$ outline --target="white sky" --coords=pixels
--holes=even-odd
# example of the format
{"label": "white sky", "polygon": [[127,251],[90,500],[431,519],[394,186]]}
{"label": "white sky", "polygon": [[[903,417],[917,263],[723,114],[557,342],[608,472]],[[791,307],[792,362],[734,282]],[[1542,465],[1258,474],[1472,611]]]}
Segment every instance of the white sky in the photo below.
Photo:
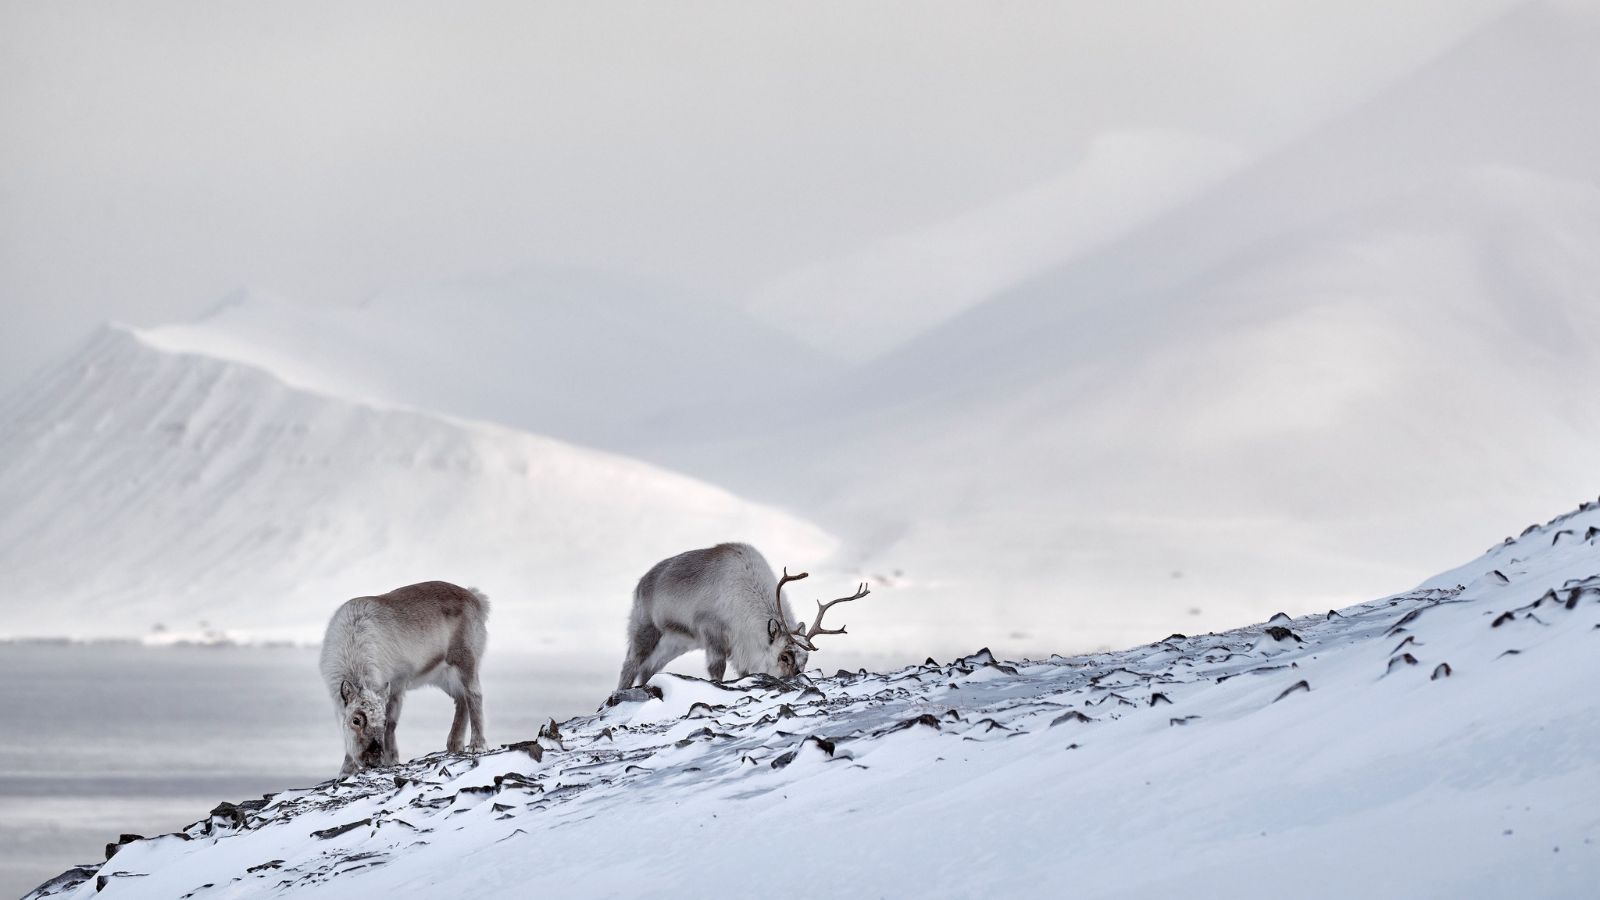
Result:
{"label": "white sky", "polygon": [[1120,2],[493,3],[0,2],[0,390],[107,318],[142,324],[188,316],[238,285],[259,285],[307,302],[352,303],[382,286],[547,263],[577,263],[674,283],[717,302],[743,302],[790,273],[1061,178],[1103,133],[1149,130],[1184,133],[1248,154],[1258,152],[1437,52],[1512,0]]}

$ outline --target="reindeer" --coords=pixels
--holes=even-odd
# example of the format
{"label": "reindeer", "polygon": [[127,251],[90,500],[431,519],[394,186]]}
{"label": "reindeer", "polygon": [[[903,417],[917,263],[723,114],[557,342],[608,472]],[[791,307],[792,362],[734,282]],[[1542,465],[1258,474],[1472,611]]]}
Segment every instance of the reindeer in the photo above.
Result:
{"label": "reindeer", "polygon": [[460,752],[469,719],[473,738],[467,749],[476,752],[485,748],[479,671],[487,636],[488,597],[478,591],[436,580],[402,587],[380,596],[357,597],[346,602],[331,617],[322,646],[320,670],[334,703],[345,750],[341,778],[366,768],[393,765],[400,761],[395,736],[403,698],[408,689],[430,684],[441,688],[455,700],[455,715],[445,744],[451,752]]}
{"label": "reindeer", "polygon": [[844,628],[822,629],[822,617],[834,604],[860,599],[870,592],[863,582],[854,595],[819,604],[818,615],[810,627],[795,618],[783,593],[783,585],[808,577],[807,572],[776,579],[769,564],[754,547],[741,543],[725,543],[709,548],[688,551],[658,563],[642,577],[635,589],[629,627],[629,649],[619,677],[619,690],[645,683],[676,657],[695,649],[705,649],[710,678],[721,682],[729,662],[740,676],[757,673],[791,678],[805,669],[816,635],[846,633]]}

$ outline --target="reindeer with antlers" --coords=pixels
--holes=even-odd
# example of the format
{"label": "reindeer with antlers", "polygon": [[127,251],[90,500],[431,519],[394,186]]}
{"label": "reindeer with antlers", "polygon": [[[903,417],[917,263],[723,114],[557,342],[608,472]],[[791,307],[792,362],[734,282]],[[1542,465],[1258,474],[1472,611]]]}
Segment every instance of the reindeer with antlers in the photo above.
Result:
{"label": "reindeer with antlers", "polygon": [[730,662],[739,676],[760,673],[791,678],[805,669],[815,636],[846,633],[844,628],[823,629],[822,617],[833,605],[862,598],[870,592],[863,582],[854,595],[819,604],[816,619],[809,626],[795,618],[782,590],[785,584],[808,577],[807,572],[775,578],[770,565],[754,547],[737,542],[685,552],[656,564],[641,579],[635,589],[629,627],[629,649],[619,679],[619,690],[646,682],[679,655],[699,648],[706,652],[710,678],[721,681]]}

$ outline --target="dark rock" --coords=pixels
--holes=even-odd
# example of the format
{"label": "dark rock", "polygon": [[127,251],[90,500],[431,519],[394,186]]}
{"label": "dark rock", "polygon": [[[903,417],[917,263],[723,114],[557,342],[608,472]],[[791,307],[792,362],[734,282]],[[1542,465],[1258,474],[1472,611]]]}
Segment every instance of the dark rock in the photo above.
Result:
{"label": "dark rock", "polygon": [[1302,643],[1303,641],[1298,635],[1289,629],[1281,626],[1269,626],[1264,629],[1267,636],[1271,637],[1276,641],[1283,641],[1292,639],[1295,643]]}
{"label": "dark rock", "polygon": [[541,727],[538,736],[541,738],[547,738],[553,741],[560,742],[562,738],[559,725],[552,717],[547,724]]}
{"label": "dark rock", "polygon": [[1430,680],[1437,680],[1444,677],[1449,677],[1453,671],[1450,665],[1446,662],[1441,662],[1433,671]]}
{"label": "dark rock", "polygon": [[985,647],[968,656],[956,660],[954,664],[975,667],[996,662],[995,658],[989,648]]}
{"label": "dark rock", "polygon": [[47,896],[69,890],[95,877],[100,867],[96,866],[78,866],[67,870],[40,884],[31,891],[27,896]]}
{"label": "dark rock", "polygon": [[799,751],[808,742],[813,743],[831,757],[835,754],[835,743],[821,736],[809,736],[802,743],[801,747],[787,752],[774,759],[770,764],[773,769],[781,769],[793,762]]}
{"label": "dark rock", "polygon": [[1189,722],[1202,717],[1198,715],[1189,715],[1191,716],[1178,717],[1169,719],[1169,727],[1174,726],[1186,726]]}
{"label": "dark rock", "polygon": [[1402,665],[1416,665],[1418,661],[1413,655],[1408,652],[1392,658],[1388,662],[1385,674],[1391,672],[1396,668]]}
{"label": "dark rock", "polygon": [[941,730],[939,719],[929,713],[925,713],[916,717],[904,720],[890,727],[885,733],[890,733],[921,726]]}
{"label": "dark rock", "polygon": [[311,832],[309,836],[324,840],[334,838],[361,827],[370,826],[373,821],[369,818],[364,818],[359,820],[331,828]]}
{"label": "dark rock", "polygon": [[1051,720],[1050,727],[1054,727],[1061,724],[1071,721],[1088,723],[1095,720],[1076,710],[1070,710]]}
{"label": "dark rock", "polygon": [[109,843],[105,845],[105,859],[110,860],[121,846],[125,844],[145,839],[141,835],[124,833],[120,835],[118,840],[113,843]]}
{"label": "dark rock", "polygon": [[1301,680],[1283,691],[1274,699],[1273,704],[1298,691],[1309,691],[1310,687],[1307,681]]}
{"label": "dark rock", "polygon": [[633,687],[613,692],[604,703],[606,707],[614,707],[622,703],[633,702],[644,702],[654,699],[658,700],[663,698],[663,693],[659,687],[648,685]]}
{"label": "dark rock", "polygon": [[1153,692],[1149,700],[1149,706],[1155,706],[1161,704],[1171,704],[1172,702],[1168,696],[1161,692]]}
{"label": "dark rock", "polygon": [[223,819],[226,825],[233,828],[242,828],[246,826],[249,812],[238,805],[230,802],[221,802],[209,812],[210,819]]}
{"label": "dark rock", "polygon": [[274,859],[257,865],[246,868],[246,873],[255,873],[268,870],[281,868],[285,861],[282,859]]}
{"label": "dark rock", "polygon": [[1406,614],[1394,624],[1400,626],[1409,624],[1419,618],[1423,611],[1420,609],[1414,609]]}
{"label": "dark rock", "polygon": [[1345,618],[1335,610],[1329,609],[1325,617],[1327,620],[1331,620],[1335,618]]}
{"label": "dark rock", "polygon": [[506,745],[506,749],[514,751],[522,751],[526,753],[536,762],[541,762],[542,758],[545,753],[545,749],[537,740],[526,741],[518,742]]}
{"label": "dark rock", "polygon": [[1503,613],[1492,621],[1491,626],[1496,629],[1507,622],[1513,621],[1515,617],[1513,613],[1508,611]]}
{"label": "dark rock", "polygon": [[[537,781],[519,773],[511,772],[495,778],[494,782],[497,787],[510,787],[539,792],[543,792],[543,785]],[[396,818],[394,821],[408,825],[410,824]]]}

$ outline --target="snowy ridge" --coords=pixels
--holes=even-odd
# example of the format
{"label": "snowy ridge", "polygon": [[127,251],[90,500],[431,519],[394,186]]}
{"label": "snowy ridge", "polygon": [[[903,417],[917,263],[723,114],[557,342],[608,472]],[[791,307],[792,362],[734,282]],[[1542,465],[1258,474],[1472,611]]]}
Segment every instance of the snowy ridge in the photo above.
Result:
{"label": "snowy ridge", "polygon": [[791,515],[742,500],[724,490],[641,462],[502,427],[410,409],[387,407],[298,388],[250,365],[152,347],[138,331],[107,327],[73,357],[0,407],[0,563],[13,604],[6,628],[10,636],[131,637],[162,624],[165,634],[214,633],[241,640],[316,641],[331,609],[345,599],[435,577],[480,587],[495,598],[497,635],[509,644],[554,640],[561,631],[592,641],[620,642],[619,623],[634,579],[655,559],[739,535],[771,545],[772,554],[816,561],[832,551],[833,538]]}
{"label": "snowy ridge", "polygon": [[219,807],[181,833],[108,845],[108,862],[71,869],[29,897],[524,897],[532,884],[565,896],[703,895],[706,879],[760,879],[766,896],[964,896],[1067,886],[1092,897],[1149,896],[1176,890],[1278,898],[1289,881],[1298,896],[1588,896],[1600,871],[1600,707],[1590,689],[1600,671],[1600,505],[1588,503],[1413,591],[1328,613],[1082,657],[1003,663],[987,652],[887,673],[815,673],[790,683],[757,676],[724,686],[671,674],[612,698],[595,715],[548,726],[538,738],[478,756],[435,754],[380,772]]}

